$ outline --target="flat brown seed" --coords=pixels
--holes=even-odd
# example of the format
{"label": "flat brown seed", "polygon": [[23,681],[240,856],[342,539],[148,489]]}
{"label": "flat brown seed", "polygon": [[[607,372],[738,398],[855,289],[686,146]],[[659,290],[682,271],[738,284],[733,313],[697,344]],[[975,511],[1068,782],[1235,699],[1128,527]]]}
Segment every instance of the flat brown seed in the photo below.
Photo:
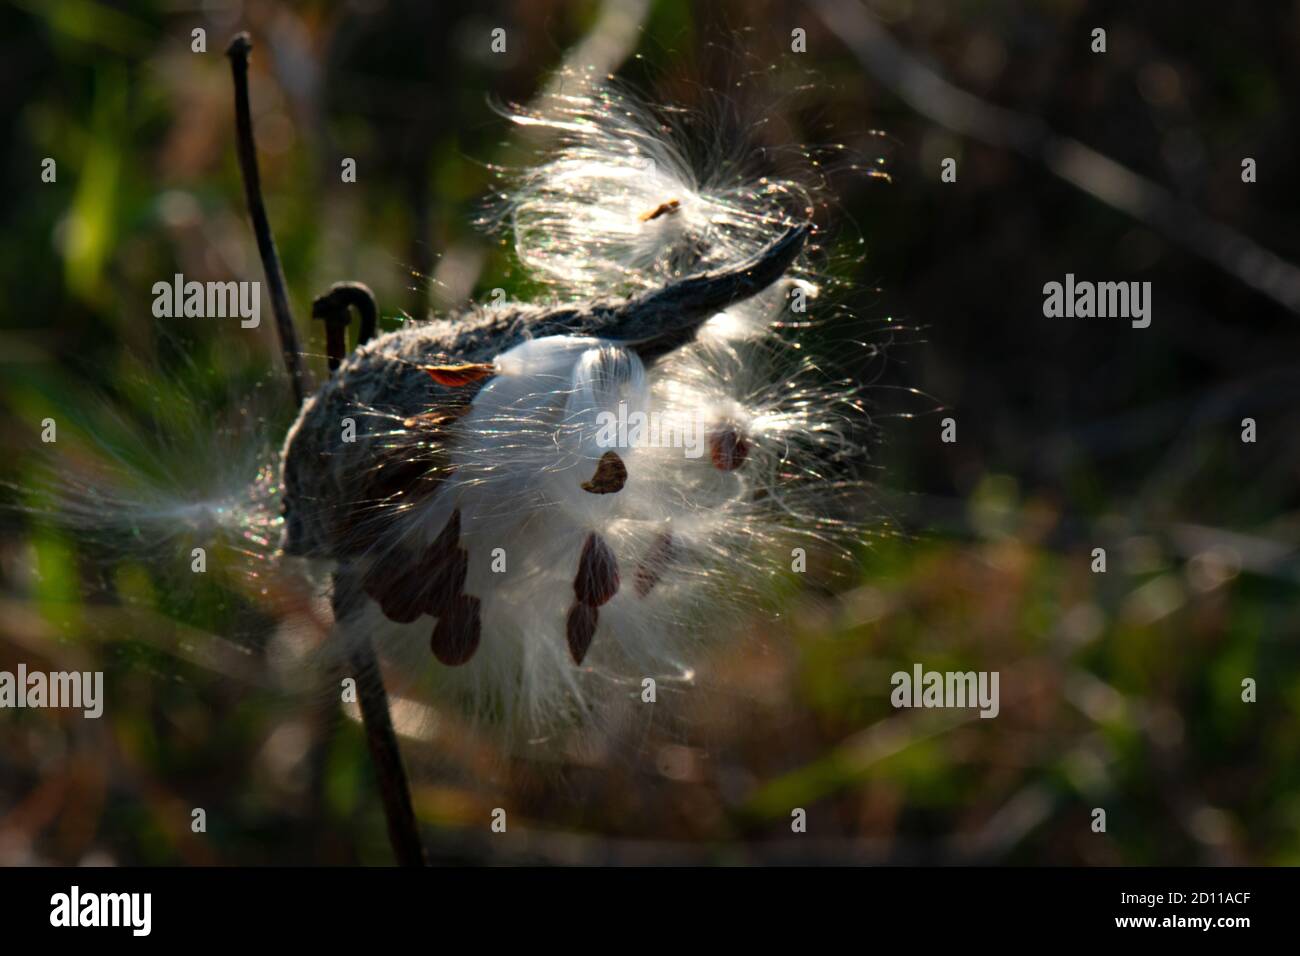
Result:
{"label": "flat brown seed", "polygon": [[711,459],[715,467],[724,471],[730,471],[739,468],[747,458],[750,442],[732,425],[713,432],[710,436]]}
{"label": "flat brown seed", "polygon": [[600,459],[592,479],[581,484],[582,490],[595,494],[603,494],[616,493],[622,490],[628,476],[627,468],[619,455],[612,450],[604,453]]}
{"label": "flat brown seed", "polygon": [[639,216],[639,221],[644,222],[651,221],[667,214],[676,213],[680,207],[680,200],[672,199],[661,204],[654,209],[643,213]]}
{"label": "flat brown seed", "polygon": [[638,597],[645,598],[658,582],[667,568],[676,557],[676,546],[671,533],[664,532],[658,535],[637,568],[635,579],[635,591]]}
{"label": "flat brown seed", "polygon": [[461,666],[471,659],[479,646],[481,635],[480,600],[476,597],[461,595],[446,608],[434,628],[431,639],[431,648],[437,660],[447,666]]}
{"label": "flat brown seed", "polygon": [[590,607],[597,607],[606,603],[617,593],[620,582],[618,564],[615,555],[601,536],[592,532],[587,538],[582,552],[574,582],[574,590],[579,602]]}
{"label": "flat brown seed", "polygon": [[432,570],[432,575],[428,582],[425,609],[431,615],[438,616],[463,594],[468,570],[468,554],[463,548],[457,548]]}
{"label": "flat brown seed", "polygon": [[420,554],[391,550],[383,554],[371,567],[363,579],[364,592],[377,602],[386,617],[397,623],[411,623],[425,613],[437,614],[447,602],[463,590],[468,564],[466,551],[459,548],[460,530],[460,511],[455,510],[438,538]]}
{"label": "flat brown seed", "polygon": [[463,592],[468,570],[468,554],[460,545],[461,513],[457,508],[452,513],[442,531],[425,552],[423,566],[426,576],[424,594],[426,599],[425,611],[437,617]]}
{"label": "flat brown seed", "polygon": [[490,363],[468,363],[462,364],[431,366],[424,366],[423,370],[437,383],[446,387],[455,388],[464,386],[488,377],[495,374],[495,366]]}
{"label": "flat brown seed", "polygon": [[572,659],[577,664],[581,664],[592,642],[597,627],[599,615],[598,609],[581,603],[576,603],[569,611],[566,623],[566,636]]}
{"label": "flat brown seed", "polygon": [[406,556],[393,552],[384,556],[373,565],[363,580],[363,588],[366,594],[378,603],[385,617],[397,623],[412,623],[424,613],[427,598],[425,572],[414,556]]}

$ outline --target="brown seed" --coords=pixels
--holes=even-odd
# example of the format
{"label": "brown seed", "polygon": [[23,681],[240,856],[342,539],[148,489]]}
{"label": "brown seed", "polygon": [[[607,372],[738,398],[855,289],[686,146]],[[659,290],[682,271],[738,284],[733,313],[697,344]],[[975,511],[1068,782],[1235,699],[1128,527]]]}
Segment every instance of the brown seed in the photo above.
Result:
{"label": "brown seed", "polygon": [[452,513],[442,531],[426,551],[424,567],[428,575],[424,592],[426,599],[425,610],[436,617],[463,592],[468,570],[468,554],[460,545],[460,512],[457,508]]}
{"label": "brown seed", "polygon": [[712,462],[718,470],[729,471],[739,468],[747,458],[750,444],[735,426],[727,426],[710,434],[710,446]]}
{"label": "brown seed", "polygon": [[378,603],[385,617],[397,623],[411,623],[420,617],[425,611],[427,596],[425,588],[426,573],[414,556],[392,551],[380,558],[368,571],[363,581],[363,588],[366,594]]}
{"label": "brown seed", "polygon": [[587,538],[582,552],[574,582],[574,590],[579,602],[590,607],[597,607],[606,603],[616,594],[620,584],[619,571],[616,557],[602,537],[592,532]]}
{"label": "brown seed", "polygon": [[453,600],[444,610],[433,630],[430,647],[438,661],[447,666],[456,666],[464,664],[472,658],[480,643],[481,633],[480,600],[476,597],[461,595]]}
{"label": "brown seed", "polygon": [[663,215],[676,213],[680,207],[680,200],[672,199],[661,204],[654,209],[643,213],[639,216],[639,221],[644,222],[651,221],[658,218]]}
{"label": "brown seed", "polygon": [[628,476],[627,468],[619,455],[612,450],[604,453],[600,459],[592,479],[581,484],[582,490],[595,494],[606,494],[619,492],[623,488]]}
{"label": "brown seed", "polygon": [[449,600],[460,594],[463,589],[468,564],[466,551],[459,548],[460,528],[460,512],[455,510],[436,540],[420,554],[391,549],[376,561],[363,579],[363,587],[367,595],[376,601],[387,618],[398,623],[411,623],[425,613],[437,614]]}
{"label": "brown seed", "polygon": [[468,554],[463,548],[456,548],[448,557],[433,570],[432,575],[427,584],[425,610],[430,614],[436,616],[442,614],[447,607],[463,594],[468,570]]}
{"label": "brown seed", "polygon": [[647,596],[676,557],[676,546],[671,534],[666,531],[658,535],[643,559],[638,565],[635,578],[635,590],[638,597],[643,598]]}
{"label": "brown seed", "polygon": [[571,656],[576,664],[581,664],[592,642],[598,622],[599,613],[597,608],[581,603],[575,603],[568,613],[566,625],[566,634]]}
{"label": "brown seed", "polygon": [[496,373],[495,366],[490,363],[468,363],[462,364],[431,366],[426,366],[422,369],[437,383],[446,387],[455,388],[464,386],[488,377]]}
{"label": "brown seed", "polygon": [[452,556],[454,551],[459,548],[461,531],[461,515],[459,509],[454,509],[443,528],[435,539],[426,549],[424,558],[426,566],[432,571],[440,564]]}

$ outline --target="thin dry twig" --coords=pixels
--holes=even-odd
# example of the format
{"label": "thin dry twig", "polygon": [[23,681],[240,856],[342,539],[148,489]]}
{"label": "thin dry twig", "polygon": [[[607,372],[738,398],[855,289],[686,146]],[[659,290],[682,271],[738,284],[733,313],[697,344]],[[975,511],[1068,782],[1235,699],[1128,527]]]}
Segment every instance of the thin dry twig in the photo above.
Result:
{"label": "thin dry twig", "polygon": [[[373,644],[367,635],[359,637],[350,653],[369,751],[374,764],[390,840],[399,865],[424,866],[425,859],[406,776],[391,719],[388,699]],[[248,55],[253,45],[247,33],[240,33],[233,38],[227,49],[234,81],[239,155],[245,190],[279,333],[284,359],[298,405],[305,399],[305,376],[282,272],[261,193],[249,107],[247,75]],[[373,299],[366,288],[356,283],[334,289],[344,288],[369,301],[371,313],[363,312],[363,335],[367,337],[374,332]],[[335,305],[322,313],[341,337],[338,312],[346,319],[347,302],[328,300]]]}
{"label": "thin dry twig", "polygon": [[248,57],[253,45],[248,34],[243,32],[236,35],[229,44],[226,53],[230,60],[234,87],[238,154],[248,207],[265,275],[284,360],[297,403],[301,405],[306,395],[305,371],[294,326],[283,274],[261,192],[248,94]]}

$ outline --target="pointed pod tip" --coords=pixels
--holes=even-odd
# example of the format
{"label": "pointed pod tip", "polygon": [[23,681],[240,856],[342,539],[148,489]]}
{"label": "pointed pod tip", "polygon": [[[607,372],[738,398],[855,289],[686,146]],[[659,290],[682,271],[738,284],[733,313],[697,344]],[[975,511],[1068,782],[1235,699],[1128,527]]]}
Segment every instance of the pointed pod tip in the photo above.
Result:
{"label": "pointed pod tip", "polygon": [[612,322],[601,334],[629,343],[645,361],[650,361],[679,347],[693,339],[698,328],[713,315],[768,288],[788,270],[800,253],[813,227],[809,221],[790,226],[777,240],[737,263],[689,276],[631,300],[611,314]]}

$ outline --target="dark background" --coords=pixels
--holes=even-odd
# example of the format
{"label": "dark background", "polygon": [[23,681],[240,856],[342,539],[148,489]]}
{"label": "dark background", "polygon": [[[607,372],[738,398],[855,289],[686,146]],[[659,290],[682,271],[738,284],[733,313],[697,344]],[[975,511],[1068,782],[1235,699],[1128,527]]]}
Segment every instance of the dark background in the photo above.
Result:
{"label": "dark background", "polygon": [[[1300,4],[761,2],[231,4],[192,14],[166,5],[52,1],[0,8],[0,118],[6,188],[0,243],[0,426],[9,499],[40,504],[40,419],[56,417],[63,473],[97,475],[98,442],[119,443],[130,462],[188,481],[186,443],[252,428],[274,443],[289,420],[267,307],[257,334],[211,320],[153,320],[151,286],[161,278],[262,279],[236,165],[226,40],[240,28],[254,35],[252,93],[264,188],[310,365],[323,374],[323,338],[306,305],[333,281],[358,278],[376,290],[387,327],[501,287],[524,295],[506,247],[473,226],[495,184],[490,164],[518,160],[521,148],[492,104],[531,101],[565,61],[615,71],[650,98],[724,116],[754,140],[754,164],[783,173],[802,166],[799,143],[826,159],[819,222],[845,325],[808,334],[811,350],[860,334],[875,347],[836,355],[868,388],[879,436],[864,510],[875,529],[850,580],[813,576],[780,620],[755,610],[748,640],[709,664],[709,690],[628,746],[540,766],[443,722],[403,740],[430,853],[436,860],[969,862],[1143,864],[1300,862],[1300,656],[1298,638],[1300,247],[1297,201]],[[0,862],[385,862],[389,855],[359,728],[301,685],[276,612],[233,579],[183,598],[156,569],[13,509],[0,526],[0,667],[105,668],[113,708],[98,722],[47,712],[0,713]],[[912,664],[1002,671],[1002,716],[958,723],[890,708],[888,674]],[[1084,280],[1152,282],[1153,323],[1042,317],[1042,285],[1070,273]],[[511,838],[493,838],[486,822],[493,807],[510,807]],[[357,158],[358,183],[339,183],[341,156]],[[788,832],[794,806],[809,810],[808,834]],[[208,833],[190,833],[190,808],[207,809]],[[493,27],[507,29],[507,55],[488,52]],[[941,158],[958,159],[958,182],[939,182]],[[1107,548],[1107,574],[1090,573],[1092,548]],[[943,417],[957,419],[958,442],[938,441]],[[1258,703],[1240,701],[1244,677],[1259,681]],[[57,183],[39,181],[44,156],[58,161]],[[137,434],[153,434],[163,448],[132,452]],[[1107,809],[1108,832],[1091,832],[1092,808]],[[1090,52],[1093,28],[1107,29],[1107,53]],[[1242,418],[1257,420],[1258,442],[1240,441]],[[807,53],[790,52],[792,29],[807,30]],[[1257,160],[1258,182],[1241,182],[1242,158]],[[193,28],[207,30],[207,53],[190,52]]]}

